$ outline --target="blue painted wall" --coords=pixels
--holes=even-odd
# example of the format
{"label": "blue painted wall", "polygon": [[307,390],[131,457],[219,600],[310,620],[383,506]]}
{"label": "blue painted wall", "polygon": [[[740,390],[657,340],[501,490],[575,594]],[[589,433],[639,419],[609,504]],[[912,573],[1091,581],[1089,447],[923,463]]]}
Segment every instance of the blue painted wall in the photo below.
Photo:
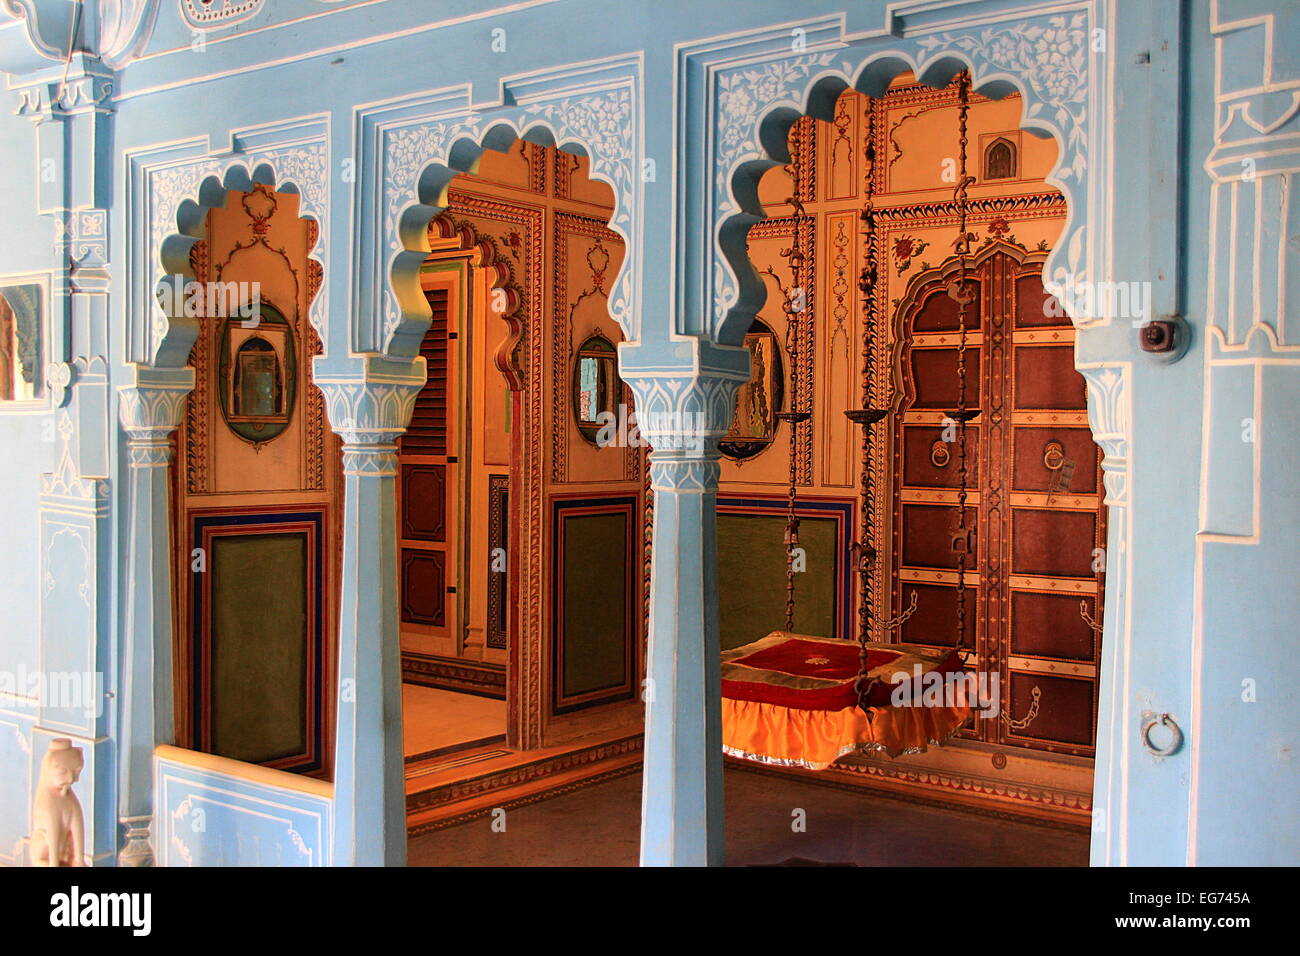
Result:
{"label": "blue painted wall", "polygon": [[[632,342],[621,359],[643,407],[729,407],[726,382],[744,363],[708,340],[732,341],[759,287],[725,255],[739,251],[756,175],[780,157],[781,132],[799,111],[822,112],[845,82],[869,90],[905,66],[939,82],[969,64],[982,91],[1024,90],[1028,125],[1062,138],[1065,161],[1055,180],[1071,199],[1071,224],[1049,267],[1054,278],[1150,282],[1157,316],[1182,315],[1192,345],[1180,361],[1164,365],[1141,352],[1129,316],[1083,316],[1076,360],[1088,379],[1093,430],[1104,451],[1111,516],[1093,855],[1096,864],[1300,862],[1295,664],[1297,499],[1298,229],[1300,18],[1285,0],[892,3],[825,0],[730,2],[556,0],[501,7],[471,0],[284,0],[225,4],[250,11],[240,22],[196,28],[184,19],[185,0],[133,0],[111,21],[92,0],[80,47],[94,55],[65,60],[67,2],[18,0],[27,18],[0,20],[0,68],[9,71],[0,125],[0,277],[41,275],[50,289],[49,361],[74,369],[71,385],[32,407],[0,407],[0,673],[91,659],[113,693],[99,722],[72,733],[92,757],[78,790],[95,809],[97,859],[110,863],[120,843],[123,710],[153,700],[123,649],[144,632],[130,533],[149,526],[131,506],[133,480],[118,388],[130,383],[128,362],[184,363],[185,329],[163,322],[148,297],[165,252],[224,175],[294,184],[321,221],[323,369],[344,373],[354,350],[401,349],[420,317],[402,312],[403,256],[450,171],[467,167],[494,120],[587,149],[617,189],[630,251],[619,315]],[[0,698],[0,862],[18,861],[38,762],[50,732],[70,732],[19,696]],[[91,605],[55,606],[41,580],[42,553],[55,554],[44,521],[71,506],[40,478],[57,470],[66,448],[70,480],[96,479],[73,510],[93,549]],[[711,739],[685,719],[693,700],[666,676],[648,757],[679,767]],[[1172,757],[1147,754],[1139,735],[1145,713],[1172,715],[1187,739]],[[707,597],[657,595],[658,619],[710,620]],[[687,508],[667,531],[711,559],[712,537]],[[648,800],[647,843],[660,846],[678,825]],[[709,473],[686,462],[666,485],[700,479]],[[654,633],[664,653],[691,631]],[[50,107],[66,71],[74,94]],[[647,430],[660,449],[681,436]],[[90,360],[105,359],[106,384]]]}

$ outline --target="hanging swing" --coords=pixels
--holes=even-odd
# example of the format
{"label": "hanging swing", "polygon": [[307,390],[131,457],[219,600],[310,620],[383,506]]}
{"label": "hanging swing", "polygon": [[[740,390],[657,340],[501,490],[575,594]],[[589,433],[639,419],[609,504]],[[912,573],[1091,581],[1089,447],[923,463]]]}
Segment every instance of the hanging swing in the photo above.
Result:
{"label": "hanging swing", "polygon": [[[958,233],[955,244],[960,276],[947,287],[958,308],[958,406],[948,415],[957,431],[959,483],[954,541],[957,586],[956,635],[952,651],[887,640],[916,610],[916,591],[911,592],[909,607],[894,618],[872,622],[872,579],[877,553],[870,542],[875,505],[870,470],[873,454],[873,428],[890,414],[887,407],[874,405],[871,366],[875,343],[876,225],[875,206],[875,110],[867,107],[865,200],[861,215],[866,261],[858,282],[863,297],[862,408],[844,412],[861,430],[859,533],[850,550],[859,575],[858,640],[854,642],[794,633],[794,563],[798,545],[797,478],[794,454],[794,429],[811,415],[796,409],[800,317],[787,296],[785,309],[791,370],[791,411],[776,416],[792,427],[785,537],[787,564],[785,629],[721,654],[723,749],[729,755],[768,764],[821,770],[848,753],[871,750],[892,756],[921,752],[952,737],[971,717],[973,701],[965,699],[967,682],[946,677],[960,674],[972,653],[966,646],[966,567],[974,530],[967,527],[967,425],[980,411],[967,405],[966,364],[966,310],[973,298],[968,279],[968,185],[975,180],[967,175],[969,74],[958,75],[959,175],[954,197],[958,212]],[[796,268],[803,258],[800,242],[803,207],[798,201],[797,165],[793,204],[796,224],[791,261]]]}

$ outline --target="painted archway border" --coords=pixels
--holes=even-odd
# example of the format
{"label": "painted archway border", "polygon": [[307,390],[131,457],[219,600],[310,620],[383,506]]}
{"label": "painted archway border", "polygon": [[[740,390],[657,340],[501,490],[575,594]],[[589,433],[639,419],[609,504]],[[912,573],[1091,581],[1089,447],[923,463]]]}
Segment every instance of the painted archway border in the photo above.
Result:
{"label": "painted archway border", "polygon": [[[641,265],[642,59],[636,54],[503,79],[498,102],[490,106],[474,105],[469,86],[448,88],[357,109],[359,160],[366,173],[358,198],[358,233],[352,284],[353,350],[414,357],[430,321],[429,308],[420,290],[419,271],[429,252],[429,223],[447,207],[446,191],[458,174],[472,171],[485,148],[506,149],[519,138],[588,156],[591,178],[607,183],[615,194],[615,209],[608,227],[622,237],[627,254],[609,295],[610,312],[629,341],[637,338]],[[526,750],[542,746],[545,722],[542,646],[538,641],[513,641],[507,692],[515,722],[512,744]],[[544,634],[541,599],[545,573],[543,495],[520,495],[518,580],[521,599],[517,620],[521,634]],[[543,337],[522,329],[526,346],[519,417],[521,435],[540,435],[545,387],[532,377],[543,367]],[[537,439],[519,445],[512,470],[525,490],[543,488],[544,443]]]}
{"label": "painted archway border", "polygon": [[[683,178],[677,182],[677,275],[674,332],[735,345],[766,294],[745,250],[748,229],[764,215],[756,187],[766,169],[790,161],[785,139],[792,123],[804,114],[831,121],[836,99],[848,87],[878,97],[898,73],[911,70],[924,83],[941,86],[961,69],[970,69],[976,91],[997,99],[1014,90],[1022,95],[1021,128],[1056,139],[1059,161],[1045,180],[1065,194],[1068,211],[1065,227],[1045,265],[1044,282],[1049,291],[1106,278],[1110,270],[1110,148],[1113,118],[1103,50],[1112,9],[1106,0],[1080,0],[976,14],[968,4],[899,3],[890,5],[879,28],[850,33],[845,14],[806,19],[755,32],[701,41],[679,51],[677,81],[688,102],[679,109],[677,135]],[[1114,758],[1122,727],[1113,726],[1125,690],[1115,672],[1129,640],[1131,525],[1127,511],[1131,423],[1130,361],[1075,362],[1088,385],[1089,426],[1100,448],[1110,528],[1097,761],[1097,799],[1106,802],[1110,774],[1102,766]],[[1113,316],[1071,317],[1080,334],[1112,324]],[[703,221],[686,205],[691,195],[705,198]],[[695,129],[702,115],[708,128]]]}
{"label": "painted archway border", "polygon": [[615,195],[615,210],[608,226],[622,237],[628,252],[610,293],[610,311],[628,340],[637,339],[641,243],[634,231],[640,221],[642,136],[641,63],[640,54],[578,64],[502,80],[498,103],[487,106],[474,104],[469,86],[447,88],[357,110],[362,162],[373,172],[360,199],[360,220],[382,230],[378,242],[361,241],[354,271],[353,312],[359,317],[353,345],[357,351],[379,351],[395,355],[415,355],[428,321],[428,308],[419,291],[419,267],[428,251],[427,223],[446,207],[446,189],[457,174],[472,172],[483,149],[506,149],[517,137],[588,156],[591,178],[609,184]]}
{"label": "painted archway border", "polygon": [[[130,191],[126,210],[135,226],[130,235],[132,253],[128,292],[127,361],[166,367],[184,367],[197,330],[163,313],[154,296],[158,283],[171,275],[191,279],[187,253],[202,234],[207,210],[224,203],[226,190],[248,190],[258,183],[300,196],[299,218],[316,220],[316,244],[307,254],[328,278],[327,223],[329,176],[329,124],[327,116],[313,116],[231,133],[231,150],[216,154],[206,139],[190,140],[127,154]],[[309,307],[308,320],[328,349],[328,281],[322,282]]]}

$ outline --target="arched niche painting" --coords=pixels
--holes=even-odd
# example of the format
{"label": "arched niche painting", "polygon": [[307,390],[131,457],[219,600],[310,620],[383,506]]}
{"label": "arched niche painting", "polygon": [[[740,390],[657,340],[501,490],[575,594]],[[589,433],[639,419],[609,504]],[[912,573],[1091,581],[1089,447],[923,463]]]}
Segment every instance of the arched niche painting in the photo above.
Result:
{"label": "arched niche painting", "polygon": [[220,351],[218,389],[222,413],[231,430],[242,439],[256,445],[272,440],[287,429],[292,417],[296,387],[296,364],[293,331],[283,316],[272,306],[264,301],[254,319],[231,318],[226,320]]}
{"label": "arched niche painting", "polygon": [[751,377],[738,391],[735,412],[730,429],[719,445],[721,452],[729,458],[739,461],[754,457],[767,449],[774,439],[778,422],[776,414],[781,411],[784,398],[784,372],[780,346],[774,333],[766,324],[755,319],[745,337],[745,345],[751,353]]}
{"label": "arched niche painting", "polygon": [[1014,143],[1006,137],[999,137],[987,146],[985,153],[985,180],[1004,179],[1015,179],[1018,173],[1017,149]]}
{"label": "arched niche painting", "polygon": [[617,408],[620,392],[615,346],[601,335],[593,335],[584,341],[578,350],[574,367],[572,388],[575,424],[585,440],[595,445],[601,429],[617,418]]}
{"label": "arched niche painting", "polygon": [[34,284],[0,286],[0,401],[24,401],[38,398],[43,390],[42,371],[42,287]]}

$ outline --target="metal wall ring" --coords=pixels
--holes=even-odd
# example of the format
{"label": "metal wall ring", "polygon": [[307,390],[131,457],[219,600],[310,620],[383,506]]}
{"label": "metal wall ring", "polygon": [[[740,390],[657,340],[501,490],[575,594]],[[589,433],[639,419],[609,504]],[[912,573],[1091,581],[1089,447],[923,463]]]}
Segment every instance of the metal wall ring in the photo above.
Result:
{"label": "metal wall ring", "polygon": [[[1153,714],[1147,715],[1141,729],[1141,735],[1143,744],[1148,751],[1154,755],[1164,757],[1171,756],[1181,748],[1183,741],[1183,734],[1179,726],[1169,713],[1163,713],[1158,715]],[[1153,744],[1150,737],[1151,732],[1157,724],[1166,727],[1171,734],[1171,739],[1168,745],[1164,747],[1159,747]]]}

